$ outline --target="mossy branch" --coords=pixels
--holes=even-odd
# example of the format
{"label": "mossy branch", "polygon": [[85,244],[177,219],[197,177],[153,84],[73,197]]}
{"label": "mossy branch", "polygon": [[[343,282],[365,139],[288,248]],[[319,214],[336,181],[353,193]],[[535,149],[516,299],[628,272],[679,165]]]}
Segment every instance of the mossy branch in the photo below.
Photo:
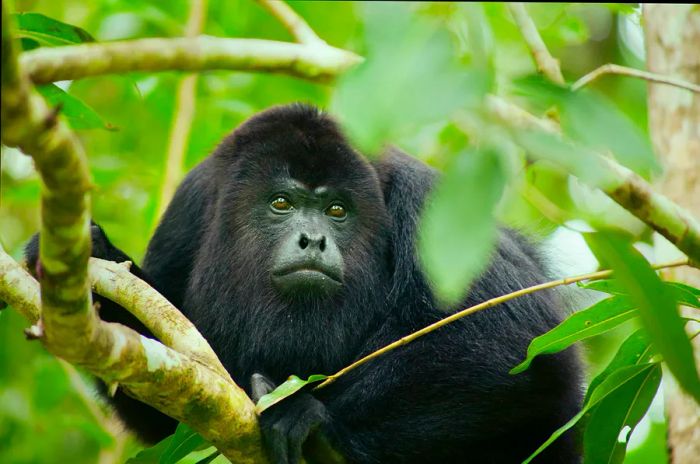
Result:
{"label": "mossy branch", "polygon": [[89,266],[89,280],[93,289],[99,294],[113,301],[126,309],[141,321],[163,344],[205,365],[229,381],[233,381],[208,343],[191,322],[161,294],[130,272],[127,263],[118,263],[90,257]]}
{"label": "mossy branch", "polygon": [[[37,305],[37,285],[21,266],[0,250],[0,264],[3,272],[0,281],[0,297],[17,307],[25,315],[34,320],[41,314],[40,322],[29,333],[40,338],[50,352],[93,373],[109,383],[118,384],[129,394],[192,426],[234,462],[265,462],[253,402],[232,381],[189,357],[143,336],[124,326],[101,321],[91,305],[87,267],[91,243],[89,213],[91,181],[82,147],[62,120],[33,89],[17,60],[7,4],[2,2],[2,78],[1,87],[2,143],[17,146],[33,158],[42,180],[42,210],[40,255],[43,271],[41,281],[41,311]],[[203,348],[195,343],[195,350]]]}

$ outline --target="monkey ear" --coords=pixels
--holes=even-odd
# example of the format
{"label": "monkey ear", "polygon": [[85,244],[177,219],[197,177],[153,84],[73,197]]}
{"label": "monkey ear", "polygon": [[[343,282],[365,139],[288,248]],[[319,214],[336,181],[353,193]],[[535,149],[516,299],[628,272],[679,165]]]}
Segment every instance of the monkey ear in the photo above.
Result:
{"label": "monkey ear", "polygon": [[251,377],[251,394],[253,402],[257,404],[261,397],[273,391],[277,387],[274,383],[261,374],[255,372]]}
{"label": "monkey ear", "polygon": [[373,163],[379,178],[387,210],[391,218],[392,224],[390,251],[394,273],[391,294],[396,299],[408,291],[422,285],[424,281],[417,256],[415,243],[420,215],[425,201],[437,177],[437,172],[422,162],[406,154],[394,147],[389,147],[378,162]]}

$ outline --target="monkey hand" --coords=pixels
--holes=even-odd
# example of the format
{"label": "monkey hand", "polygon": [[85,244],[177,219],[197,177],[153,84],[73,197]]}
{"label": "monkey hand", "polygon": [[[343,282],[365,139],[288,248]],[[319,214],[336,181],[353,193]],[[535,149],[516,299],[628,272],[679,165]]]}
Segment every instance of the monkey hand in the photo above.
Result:
{"label": "monkey hand", "polygon": [[[265,448],[272,464],[296,464],[300,462],[302,455],[302,447],[310,433],[317,429],[329,420],[325,406],[310,393],[302,390],[292,395],[263,411],[259,419]],[[252,387],[254,400],[274,389],[274,385],[270,381],[260,374],[254,374],[252,378]]]}

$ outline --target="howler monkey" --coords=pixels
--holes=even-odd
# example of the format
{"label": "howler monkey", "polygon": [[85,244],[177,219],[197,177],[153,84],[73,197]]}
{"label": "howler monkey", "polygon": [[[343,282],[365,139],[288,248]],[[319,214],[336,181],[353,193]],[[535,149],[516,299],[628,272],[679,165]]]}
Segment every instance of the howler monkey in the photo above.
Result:
{"label": "howler monkey", "polygon": [[[437,175],[430,167],[391,148],[380,161],[369,163],[351,147],[334,120],[311,106],[296,104],[271,108],[251,118],[223,140],[214,153],[192,170],[179,188],[149,244],[142,269],[131,268],[186,314],[204,335],[236,382],[250,394],[262,384],[280,384],[290,375],[329,374],[403,336],[445,317],[449,311],[437,303],[416,256],[415,235],[422,204]],[[455,322],[357,368],[324,389],[299,394],[268,409],[260,419],[267,450],[274,463],[297,463],[308,431],[318,428],[351,463],[519,463],[577,412],[581,397],[578,360],[572,351],[537,358],[529,370],[514,376],[507,372],[523,358],[530,340],[561,322],[560,303],[553,294],[541,292],[519,298]],[[516,232],[502,229],[489,267],[452,311],[547,280],[536,250]],[[113,401],[124,422],[147,441],[154,441],[174,431],[174,421],[118,391]],[[563,464],[579,461],[572,437],[564,436],[539,457],[539,462]],[[99,226],[93,225],[93,256],[118,261],[130,259],[110,243]],[[102,298],[100,316],[150,333],[125,310]],[[28,247],[29,262],[37,263],[36,237]]]}

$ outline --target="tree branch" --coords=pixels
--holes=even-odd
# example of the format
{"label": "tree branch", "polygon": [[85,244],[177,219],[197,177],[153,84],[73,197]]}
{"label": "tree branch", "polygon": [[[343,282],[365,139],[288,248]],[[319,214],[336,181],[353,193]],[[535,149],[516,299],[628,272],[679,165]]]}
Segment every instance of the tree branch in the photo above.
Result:
{"label": "tree branch", "polygon": [[[45,329],[47,338],[52,333],[52,344],[42,339],[53,354],[68,353],[63,357],[73,364],[80,365],[106,382],[119,384],[130,395],[191,426],[233,462],[266,462],[261,446],[254,405],[243,391],[226,378],[184,355],[153,340],[142,336],[122,325],[101,321],[93,310],[85,318],[79,317],[84,324],[77,328],[72,316],[57,318],[59,323]],[[31,311],[22,314],[39,314],[40,310],[35,301],[38,284],[23,268],[0,249],[0,269],[19,277],[13,281],[28,293],[20,293],[3,279],[0,283],[0,297],[16,307],[32,307]],[[119,264],[109,263],[123,269]],[[46,321],[46,313],[42,320]]]}
{"label": "tree branch", "polygon": [[[17,62],[7,4],[2,2],[2,75],[1,88],[2,142],[17,147],[33,157],[42,181],[42,216],[40,250],[43,272],[41,282],[41,326],[36,326],[34,331],[50,352],[86,369],[109,383],[120,383],[127,393],[192,426],[234,462],[265,462],[254,407],[247,395],[227,378],[154,340],[143,337],[125,326],[101,321],[91,306],[87,267],[91,244],[88,213],[90,180],[82,148],[66,125],[31,87]],[[36,318],[40,312],[36,304],[36,282],[1,250],[0,261],[3,271],[0,298],[18,306],[29,317]],[[18,293],[18,289],[31,291],[27,297]]]}
{"label": "tree branch", "polygon": [[208,343],[191,322],[163,296],[145,282],[129,272],[127,265],[95,258],[89,258],[89,279],[95,291],[101,295],[108,298],[126,309],[136,317],[165,345],[200,362],[216,372],[224,378],[233,381]]}
{"label": "tree branch", "polygon": [[[642,177],[603,154],[590,151],[591,160],[595,165],[595,169],[601,171],[601,175],[604,180],[597,186],[612,199],[667,239],[690,258],[690,264],[694,267],[700,266],[700,225],[691,214],[664,196],[656,192]],[[549,120],[544,120],[537,117],[497,96],[490,95],[487,99],[487,109],[496,120],[513,131],[522,130],[534,130],[560,136],[559,126]],[[517,140],[518,135],[513,133]]]}
{"label": "tree branch", "polygon": [[39,285],[24,268],[14,261],[4,250],[0,244],[0,300],[5,302],[17,310],[22,316],[33,324],[39,320],[40,316],[40,290]]}
{"label": "tree branch", "polygon": [[350,52],[326,45],[298,44],[257,39],[230,39],[201,36],[194,38],[151,38],[105,43],[94,43],[57,47],[42,47],[21,54],[20,63],[35,84],[42,84],[63,80],[74,80],[92,76],[140,71],[152,72],[177,70],[186,71],[224,70],[257,71],[285,74],[314,81],[326,82],[362,61],[360,57]]}
{"label": "tree branch", "polygon": [[318,44],[327,45],[324,41],[320,39],[310,26],[286,3],[280,0],[255,0],[276,18],[277,18],[292,36],[296,42],[304,44]]}
{"label": "tree branch", "polygon": [[610,74],[620,75],[644,79],[651,82],[670,85],[691,91],[696,93],[700,93],[700,85],[694,84],[681,79],[618,65],[609,63],[599,67],[577,80],[571,87],[574,92],[587,85],[594,80],[603,75]]}
{"label": "tree branch", "polygon": [[509,3],[508,7],[525,41],[533,56],[539,72],[543,74],[551,81],[564,86],[565,82],[559,66],[559,62],[550,54],[539,33],[532,19],[527,12],[525,4],[521,3]]}

